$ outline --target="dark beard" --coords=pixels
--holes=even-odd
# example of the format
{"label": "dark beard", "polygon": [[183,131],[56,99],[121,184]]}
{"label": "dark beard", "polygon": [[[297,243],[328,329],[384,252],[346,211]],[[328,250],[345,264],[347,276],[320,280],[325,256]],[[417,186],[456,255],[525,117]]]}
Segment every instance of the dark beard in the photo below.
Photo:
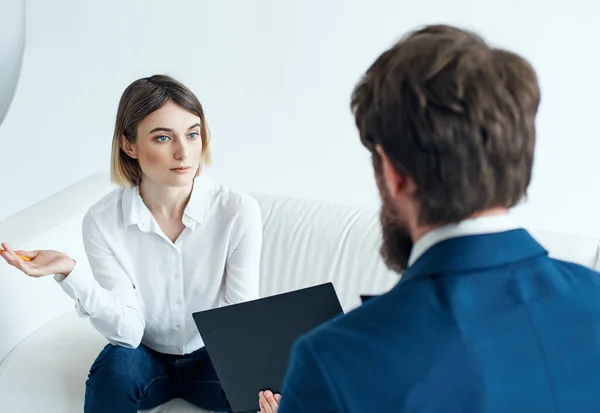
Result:
{"label": "dark beard", "polygon": [[388,268],[393,271],[400,274],[407,268],[409,259],[413,246],[413,242],[408,231],[396,212],[393,205],[384,189],[380,189],[382,204],[380,214],[380,221],[382,232],[382,243],[380,249],[380,254]]}

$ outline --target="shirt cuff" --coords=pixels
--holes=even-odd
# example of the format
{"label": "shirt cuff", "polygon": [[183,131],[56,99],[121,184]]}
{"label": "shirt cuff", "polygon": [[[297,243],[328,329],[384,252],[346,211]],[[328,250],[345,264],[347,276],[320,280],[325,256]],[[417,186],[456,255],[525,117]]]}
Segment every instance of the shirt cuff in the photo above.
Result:
{"label": "shirt cuff", "polygon": [[76,301],[78,310],[80,311],[81,315],[89,315],[89,312],[85,309],[81,308],[81,302],[87,302],[86,297],[93,293],[94,285],[95,280],[87,272],[78,270],[78,266],[77,264],[68,276],[61,274],[54,274],[54,279],[67,295]]}
{"label": "shirt cuff", "polygon": [[[60,282],[64,281],[65,278],[68,278],[63,274],[54,274],[54,278],[56,282],[60,283]],[[73,270],[71,273],[72,273],[75,271]]]}

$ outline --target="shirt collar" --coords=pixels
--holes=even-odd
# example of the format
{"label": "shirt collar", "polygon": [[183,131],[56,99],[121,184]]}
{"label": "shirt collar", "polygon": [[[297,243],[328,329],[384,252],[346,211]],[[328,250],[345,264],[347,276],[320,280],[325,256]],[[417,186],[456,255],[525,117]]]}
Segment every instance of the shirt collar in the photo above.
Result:
{"label": "shirt collar", "polygon": [[446,225],[435,229],[427,233],[414,244],[408,262],[409,267],[425,252],[435,244],[446,239],[460,237],[470,235],[474,235],[501,232],[507,231],[519,228],[519,226],[513,218],[507,213],[500,215],[491,215],[467,219],[455,224]]}
{"label": "shirt collar", "polygon": [[[194,229],[196,225],[204,223],[210,209],[212,192],[214,185],[214,180],[209,176],[202,172],[194,181],[190,198],[184,211],[183,222],[187,227]],[[154,218],[142,199],[139,192],[139,185],[131,188],[124,188],[122,198],[123,224],[125,228],[131,225],[137,225],[142,231],[150,231],[154,225]]]}
{"label": "shirt collar", "polygon": [[[215,183],[213,179],[205,173],[203,171],[199,176],[195,178],[190,198],[184,212],[184,224],[193,228],[196,224],[200,224],[204,223],[210,209],[211,205],[213,190]],[[193,221],[186,223],[186,217]]]}

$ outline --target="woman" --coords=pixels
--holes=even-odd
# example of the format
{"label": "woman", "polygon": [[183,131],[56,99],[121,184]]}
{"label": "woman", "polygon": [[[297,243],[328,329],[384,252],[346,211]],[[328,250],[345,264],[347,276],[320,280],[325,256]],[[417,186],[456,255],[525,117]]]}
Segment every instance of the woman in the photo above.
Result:
{"label": "woman", "polygon": [[[83,241],[93,275],[80,270],[72,258],[60,251],[13,251],[9,245],[3,244],[2,258],[26,274],[35,277],[53,274],[57,282],[74,301],[79,314],[90,319],[92,325],[108,339],[109,343],[102,351],[91,368],[86,387],[84,412],[89,413],[101,412],[132,413],[159,405],[175,397],[181,397],[207,410],[228,411],[229,406],[192,317],[193,312],[259,298],[259,265],[262,240],[261,212],[254,199],[221,186],[202,171],[209,160],[209,133],[202,106],[194,94],[174,79],[164,76],[153,76],[135,81],[123,93],[118,109],[112,148],[111,179],[120,187],[112,191],[90,208],[83,219]],[[31,261],[22,260],[18,255],[29,257]]]}

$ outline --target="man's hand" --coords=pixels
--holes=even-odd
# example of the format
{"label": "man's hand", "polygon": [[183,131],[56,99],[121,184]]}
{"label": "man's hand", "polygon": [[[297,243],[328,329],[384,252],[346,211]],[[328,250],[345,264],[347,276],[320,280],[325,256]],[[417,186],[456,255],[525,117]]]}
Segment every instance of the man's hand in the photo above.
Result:
{"label": "man's hand", "polygon": [[[69,275],[75,266],[75,261],[63,252],[51,250],[27,251],[18,250],[14,251],[7,243],[1,243],[3,251],[0,255],[7,263],[13,266],[29,276],[34,277],[40,277],[48,275],[57,274]],[[19,256],[27,257],[31,261],[25,261]]]}
{"label": "man's hand", "polygon": [[259,413],[277,413],[279,405],[281,398],[281,394],[273,394],[271,391],[268,390],[259,392],[259,405],[261,409]]}

